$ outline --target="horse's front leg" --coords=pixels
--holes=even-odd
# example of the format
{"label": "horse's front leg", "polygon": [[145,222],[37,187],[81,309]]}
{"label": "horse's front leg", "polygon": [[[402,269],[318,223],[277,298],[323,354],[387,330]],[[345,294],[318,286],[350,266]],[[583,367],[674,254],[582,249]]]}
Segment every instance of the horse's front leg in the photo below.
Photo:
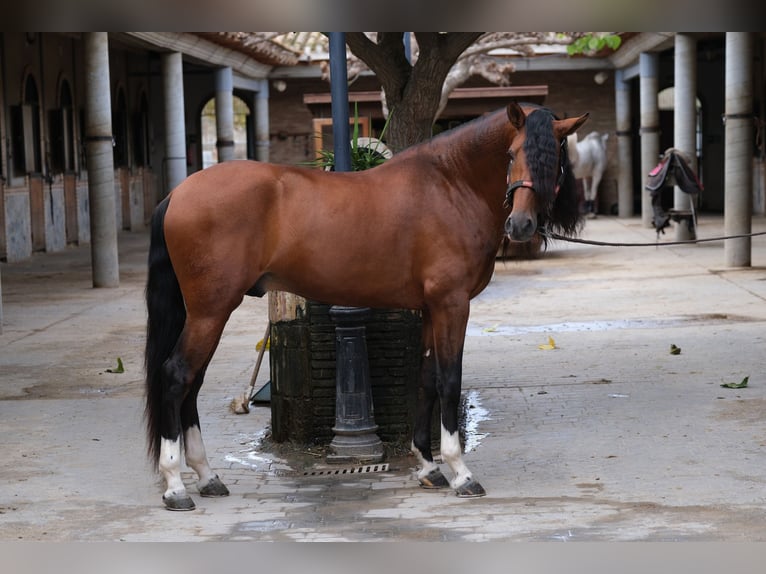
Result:
{"label": "horse's front leg", "polygon": [[437,389],[439,394],[441,407],[441,452],[443,460],[448,464],[454,474],[451,485],[459,497],[467,498],[485,496],[485,490],[473,477],[463,459],[458,427],[462,374],[462,358],[469,311],[469,302],[466,296],[465,299],[452,298],[453,300],[433,311],[432,317],[437,367]]}
{"label": "horse's front leg", "polygon": [[421,378],[418,390],[413,439],[411,449],[417,458],[419,463],[417,478],[422,487],[428,489],[438,489],[451,486],[433,459],[432,448],[431,423],[435,404],[438,397],[436,386],[437,369],[436,358],[433,341],[433,332],[428,311],[424,309],[423,316],[423,324]]}

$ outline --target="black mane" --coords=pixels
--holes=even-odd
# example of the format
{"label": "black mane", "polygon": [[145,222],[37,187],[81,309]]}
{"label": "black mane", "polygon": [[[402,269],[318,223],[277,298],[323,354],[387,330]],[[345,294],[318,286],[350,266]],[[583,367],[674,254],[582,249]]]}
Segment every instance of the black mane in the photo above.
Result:
{"label": "black mane", "polygon": [[539,107],[527,116],[524,149],[527,161],[540,203],[539,226],[553,232],[568,236],[577,235],[581,229],[582,223],[575,179],[569,158],[566,137],[559,143],[555,138],[552,127],[553,120],[558,119],[549,108]]}

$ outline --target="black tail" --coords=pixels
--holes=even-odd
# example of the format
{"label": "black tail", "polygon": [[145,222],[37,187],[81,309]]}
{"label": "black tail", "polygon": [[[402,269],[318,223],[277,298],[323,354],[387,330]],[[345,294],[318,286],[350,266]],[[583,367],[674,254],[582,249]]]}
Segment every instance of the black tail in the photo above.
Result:
{"label": "black tail", "polygon": [[183,297],[169,257],[164,235],[163,224],[170,198],[166,198],[156,208],[151,221],[151,238],[148,261],[148,275],[146,289],[146,300],[148,316],[145,353],[146,391],[145,419],[147,427],[148,453],[156,466],[159,459],[160,451],[163,385],[163,365],[172,352],[179,338],[185,322],[186,314]]}

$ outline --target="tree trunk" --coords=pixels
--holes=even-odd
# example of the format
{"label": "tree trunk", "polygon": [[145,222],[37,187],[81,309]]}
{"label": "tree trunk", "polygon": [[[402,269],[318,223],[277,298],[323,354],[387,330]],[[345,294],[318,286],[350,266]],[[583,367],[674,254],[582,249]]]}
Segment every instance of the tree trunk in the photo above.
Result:
{"label": "tree trunk", "polygon": [[364,61],[377,76],[385,93],[391,117],[387,141],[387,145],[395,152],[430,138],[440,99],[442,87],[449,71],[462,52],[479,37],[482,33],[415,33],[420,50],[418,58],[413,67],[404,56],[403,33],[392,33],[378,33],[375,43],[362,33],[346,33],[346,39],[349,47],[357,57]]}

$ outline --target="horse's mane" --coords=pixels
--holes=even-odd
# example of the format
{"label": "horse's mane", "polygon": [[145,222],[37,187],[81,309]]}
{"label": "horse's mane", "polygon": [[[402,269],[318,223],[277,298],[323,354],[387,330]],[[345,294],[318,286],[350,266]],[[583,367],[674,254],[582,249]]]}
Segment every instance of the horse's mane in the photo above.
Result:
{"label": "horse's mane", "polygon": [[566,139],[563,139],[561,152],[564,156],[561,161],[564,168],[563,176],[558,193],[549,214],[541,216],[540,226],[545,227],[551,231],[566,236],[577,236],[582,228],[583,220],[579,210],[579,199],[577,193],[576,183],[572,167],[568,158]]}
{"label": "horse's mane", "polygon": [[[536,183],[537,191],[541,196],[541,203],[548,208],[543,208],[539,216],[539,226],[562,235],[569,236],[577,235],[582,228],[582,218],[580,213],[575,178],[569,158],[567,141],[565,137],[560,144],[555,139],[552,128],[552,121],[559,119],[549,108],[532,104],[526,106],[536,108],[527,116],[524,148],[526,157],[533,179]],[[551,169],[551,164],[555,164],[555,169]],[[558,193],[554,190],[559,186]]]}

